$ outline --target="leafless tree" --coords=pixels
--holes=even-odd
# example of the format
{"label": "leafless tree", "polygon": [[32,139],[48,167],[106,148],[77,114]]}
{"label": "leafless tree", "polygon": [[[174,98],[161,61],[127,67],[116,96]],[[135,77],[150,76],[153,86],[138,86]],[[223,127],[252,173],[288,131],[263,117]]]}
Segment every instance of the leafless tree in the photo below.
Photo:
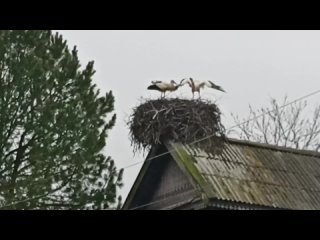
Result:
{"label": "leafless tree", "polygon": [[287,96],[284,99],[282,104],[279,104],[275,99],[271,99],[270,103],[270,107],[263,107],[257,110],[253,109],[251,105],[249,105],[250,112],[249,117],[241,120],[237,115],[231,114],[236,124],[236,126],[228,132],[228,135],[235,135],[241,139],[270,144],[274,144],[279,146],[292,147],[298,149],[305,149],[319,151],[320,149],[320,105],[315,107],[312,114],[308,117],[306,114],[307,101],[294,102],[293,104],[289,104]]}

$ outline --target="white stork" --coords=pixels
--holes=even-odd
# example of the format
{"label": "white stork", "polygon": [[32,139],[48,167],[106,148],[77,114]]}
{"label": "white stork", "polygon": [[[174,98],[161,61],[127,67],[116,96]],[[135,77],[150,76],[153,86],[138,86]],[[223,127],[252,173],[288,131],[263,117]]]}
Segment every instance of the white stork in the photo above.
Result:
{"label": "white stork", "polygon": [[161,98],[163,92],[163,97],[165,97],[166,90],[167,91],[176,91],[180,86],[173,80],[171,80],[170,83],[161,81],[152,81],[152,85],[151,85],[146,89],[151,90],[156,90],[161,92]]}
{"label": "white stork", "polygon": [[191,78],[185,78],[183,79],[182,79],[179,85],[180,86],[184,86],[182,85],[188,84],[190,87],[192,91],[193,97],[194,99],[194,92],[198,92],[200,99],[200,89],[205,87],[206,86],[220,91],[225,92],[225,90],[220,86],[219,86],[208,80],[209,81],[200,81],[194,80]]}

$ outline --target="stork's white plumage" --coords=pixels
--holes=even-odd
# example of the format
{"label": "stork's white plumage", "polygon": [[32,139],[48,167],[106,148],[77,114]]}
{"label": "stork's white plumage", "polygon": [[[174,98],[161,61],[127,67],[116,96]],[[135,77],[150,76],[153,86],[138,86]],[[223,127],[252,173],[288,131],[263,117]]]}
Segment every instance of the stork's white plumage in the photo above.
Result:
{"label": "stork's white plumage", "polygon": [[150,82],[153,83],[146,89],[151,90],[156,90],[161,92],[161,98],[163,92],[163,97],[165,97],[166,90],[167,91],[176,91],[180,86],[173,80],[172,80],[168,83],[169,82],[159,81],[154,81]]}
{"label": "stork's white plumage", "polygon": [[179,85],[182,86],[186,84],[188,84],[190,87],[192,91],[193,97],[194,99],[194,92],[198,92],[200,99],[200,89],[203,88],[204,88],[204,86],[215,89],[220,91],[225,92],[225,90],[220,86],[219,86],[208,80],[209,81],[201,81],[195,80],[192,78],[186,78],[182,79]]}

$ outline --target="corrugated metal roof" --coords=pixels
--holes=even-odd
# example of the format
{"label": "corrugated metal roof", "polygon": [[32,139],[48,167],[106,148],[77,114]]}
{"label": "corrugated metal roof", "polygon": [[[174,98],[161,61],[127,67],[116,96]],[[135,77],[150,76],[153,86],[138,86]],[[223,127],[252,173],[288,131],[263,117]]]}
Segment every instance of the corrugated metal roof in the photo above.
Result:
{"label": "corrugated metal roof", "polygon": [[264,144],[258,144],[235,140],[230,140],[225,146],[220,156],[216,155],[191,146],[183,145],[184,150],[195,160],[193,164],[201,175],[207,185],[212,189],[210,198],[264,206],[271,206],[276,208],[295,209],[320,209],[320,154],[312,151],[301,151],[287,148],[275,147]]}

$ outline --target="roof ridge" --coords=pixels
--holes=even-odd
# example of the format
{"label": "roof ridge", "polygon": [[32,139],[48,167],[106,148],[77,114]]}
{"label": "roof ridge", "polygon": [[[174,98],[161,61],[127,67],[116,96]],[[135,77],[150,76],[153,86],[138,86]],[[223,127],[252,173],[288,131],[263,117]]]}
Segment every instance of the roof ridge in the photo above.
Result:
{"label": "roof ridge", "polygon": [[309,150],[305,150],[297,149],[290,147],[278,146],[278,145],[263,143],[253,142],[248,140],[244,140],[232,138],[226,138],[226,141],[230,143],[234,143],[246,145],[251,145],[251,146],[263,148],[275,150],[286,152],[297,153],[295,154],[305,155],[309,156],[320,157],[320,152]]}

